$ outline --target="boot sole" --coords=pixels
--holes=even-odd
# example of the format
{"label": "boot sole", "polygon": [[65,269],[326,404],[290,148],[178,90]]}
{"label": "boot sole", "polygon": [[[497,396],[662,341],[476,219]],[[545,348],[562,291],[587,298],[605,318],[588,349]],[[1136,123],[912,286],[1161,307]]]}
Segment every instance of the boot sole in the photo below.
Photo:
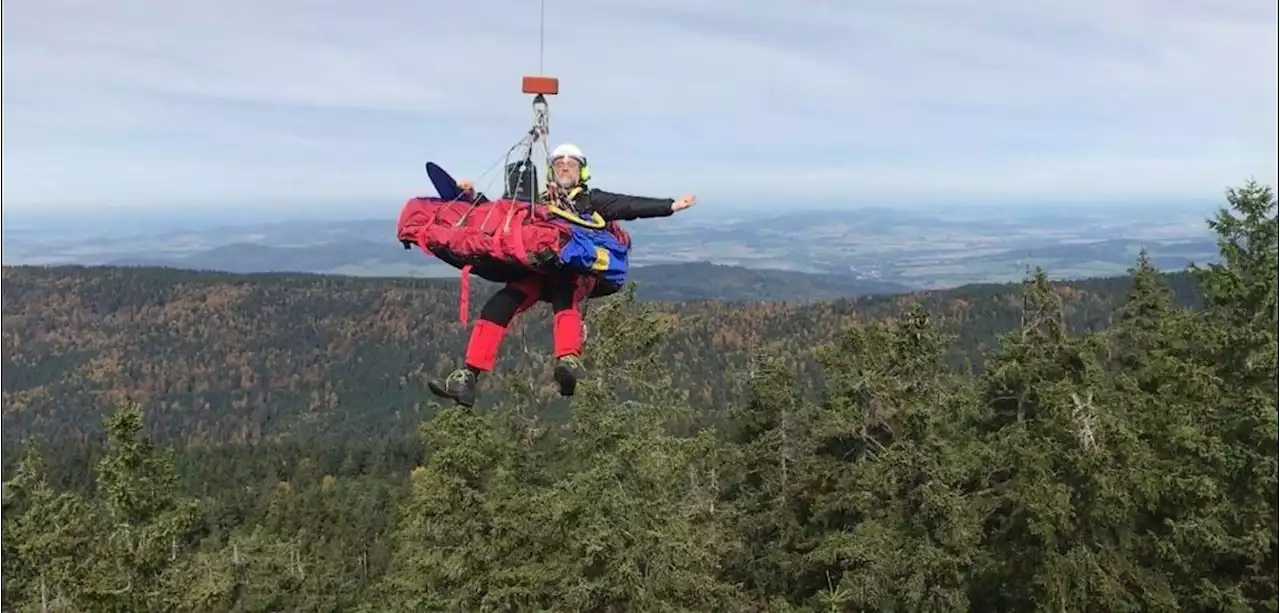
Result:
{"label": "boot sole", "polygon": [[576,391],[577,378],[568,367],[558,366],[554,370],[554,378],[559,386],[559,391],[562,396],[573,396]]}
{"label": "boot sole", "polygon": [[474,403],[465,401],[448,393],[446,390],[439,386],[433,381],[429,381],[428,386],[429,390],[434,394],[439,397],[452,400],[457,404],[465,407],[472,408]]}

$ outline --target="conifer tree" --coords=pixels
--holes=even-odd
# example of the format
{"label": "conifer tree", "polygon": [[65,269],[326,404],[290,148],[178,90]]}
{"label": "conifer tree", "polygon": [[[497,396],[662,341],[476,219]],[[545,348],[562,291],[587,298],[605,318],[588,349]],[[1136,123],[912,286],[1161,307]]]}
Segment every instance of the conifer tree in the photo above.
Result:
{"label": "conifer tree", "polygon": [[179,558],[185,555],[197,525],[198,516],[195,502],[179,497],[177,478],[170,455],[160,450],[144,431],[143,413],[139,404],[122,404],[105,422],[110,445],[107,455],[99,462],[96,483],[103,514],[100,518],[106,532],[95,544],[94,567],[86,582],[92,609],[102,611],[161,611],[171,609],[175,595],[171,590],[167,574],[178,567]]}
{"label": "conifer tree", "polygon": [[[1111,354],[1120,370],[1137,374],[1147,370],[1170,351],[1176,342],[1174,336],[1177,331],[1170,329],[1176,315],[1169,289],[1149,260],[1147,251],[1143,248],[1134,267],[1129,270],[1131,285],[1123,305],[1118,309],[1111,333]],[[1141,381],[1145,388],[1149,388],[1154,382]]]}
{"label": "conifer tree", "polygon": [[[1217,236],[1221,263],[1190,267],[1204,286],[1207,304],[1238,325],[1234,332],[1255,341],[1265,340],[1267,334],[1275,336],[1277,311],[1277,199],[1271,187],[1250,180],[1243,187],[1227,189],[1227,206],[1220,208],[1208,224]],[[1253,356],[1246,353],[1241,361],[1252,361]],[[1264,369],[1268,364],[1264,359],[1256,363]]]}
{"label": "conifer tree", "polygon": [[426,465],[413,470],[407,495],[397,514],[396,545],[385,580],[366,607],[372,610],[484,610],[511,611],[536,603],[536,593],[522,595],[507,583],[512,581],[506,569],[520,565],[527,554],[520,549],[535,526],[528,524],[529,510],[520,504],[527,500],[520,484],[510,479],[510,457],[507,442],[497,437],[497,429],[466,409],[450,407],[441,410],[422,428],[430,453]]}
{"label": "conifer tree", "polygon": [[1101,339],[1093,335],[1067,337],[1062,317],[1060,299],[1040,269],[1024,288],[1023,327],[1006,338],[983,377],[984,401],[991,411],[987,429],[991,446],[989,482],[992,494],[986,524],[985,561],[971,587],[974,607],[981,610],[1143,610],[1171,606],[1168,585],[1146,573],[1131,538],[1138,502],[1132,495],[1136,479],[1141,479],[1145,450],[1126,421],[1122,398],[1112,395],[1100,363]]}
{"label": "conifer tree", "polygon": [[5,484],[5,507],[3,515],[3,608],[7,611],[76,611],[89,609],[83,585],[84,579],[89,576],[94,562],[93,549],[102,533],[91,504],[75,492],[59,492],[50,486],[45,475],[43,460],[37,451],[29,447],[13,478]]}
{"label": "conifer tree", "polygon": [[730,579],[742,583],[752,600],[761,604],[770,603],[773,608],[784,607],[789,598],[797,598],[798,583],[803,584],[806,510],[810,502],[805,488],[811,478],[814,455],[809,432],[811,413],[803,402],[796,378],[778,357],[767,354],[754,355],[747,385],[747,397],[741,408],[732,410],[729,416],[728,453],[732,459],[727,465],[724,496],[727,516],[723,521],[731,524],[736,544],[726,564]]}
{"label": "conifer tree", "polygon": [[671,417],[681,415],[679,397],[663,379],[666,375],[657,354],[664,330],[655,314],[625,292],[593,309],[592,342],[588,347],[588,366],[605,375],[579,384],[570,415],[550,449],[533,453],[539,435],[512,425],[525,418],[509,408],[493,413],[486,421],[459,410],[442,410],[426,429],[432,454],[426,466],[415,470],[397,534],[398,547],[380,594],[403,610],[723,610],[731,607],[736,591],[720,581],[718,567],[724,541],[714,519],[716,442],[710,433],[682,439],[667,432]]}
{"label": "conifer tree", "polygon": [[820,466],[811,487],[815,520],[824,532],[808,558],[817,572],[810,579],[819,589],[809,602],[822,610],[963,610],[968,604],[964,581],[979,534],[977,509],[964,490],[982,453],[959,436],[970,414],[966,398],[942,370],[946,340],[920,305],[914,303],[897,319],[849,329],[822,358],[827,390],[813,426],[817,440]]}
{"label": "conifer tree", "polygon": [[586,386],[580,386],[556,461],[560,478],[536,509],[545,563],[556,571],[551,608],[558,610],[644,611],[651,610],[682,611],[736,610],[739,592],[722,580],[719,566],[729,542],[720,525],[715,504],[718,491],[718,443],[709,430],[686,437],[674,434],[691,415],[683,394],[671,386],[669,368],[661,361],[661,346],[668,328],[651,306],[637,302],[631,287],[592,308],[592,339],[587,348],[588,366],[600,376]]}
{"label": "conifer tree", "polygon": [[1187,574],[1197,578],[1195,606],[1229,609],[1276,609],[1277,541],[1276,529],[1277,501],[1277,375],[1277,202],[1272,188],[1253,181],[1227,191],[1227,204],[1208,224],[1217,235],[1222,262],[1191,268],[1205,289],[1206,307],[1200,314],[1194,346],[1204,364],[1212,369],[1213,377],[1206,382],[1218,400],[1202,417],[1202,426],[1217,447],[1206,463],[1217,492],[1207,522],[1185,536],[1201,551],[1194,566],[1183,566]]}
{"label": "conifer tree", "polygon": [[[288,610],[311,610],[323,608],[307,598],[302,589],[312,566],[301,554],[295,544],[280,540],[259,526],[249,532],[232,534],[221,546],[206,546],[183,560],[181,565],[169,575],[176,596],[169,610],[194,613],[211,611],[266,612]],[[344,594],[330,592],[324,600],[331,602],[341,602]]]}

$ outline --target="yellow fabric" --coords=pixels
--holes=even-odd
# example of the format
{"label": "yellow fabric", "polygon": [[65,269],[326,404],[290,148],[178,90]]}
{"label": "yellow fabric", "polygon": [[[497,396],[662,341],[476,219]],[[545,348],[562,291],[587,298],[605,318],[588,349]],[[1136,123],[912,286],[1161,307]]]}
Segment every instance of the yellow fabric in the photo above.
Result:
{"label": "yellow fabric", "polygon": [[590,219],[584,219],[575,213],[571,211],[564,209],[553,203],[549,203],[547,206],[548,211],[552,214],[584,227],[595,229],[600,229],[606,227],[606,222],[598,213],[593,211]]}
{"label": "yellow fabric", "polygon": [[597,246],[595,249],[596,253],[596,257],[592,265],[592,271],[602,272],[608,269],[610,261],[610,254],[605,248]]}
{"label": "yellow fabric", "polygon": [[[547,207],[548,211],[552,214],[584,227],[595,229],[600,229],[606,226],[605,220],[596,212],[592,211],[590,219],[585,219],[574,212],[560,206],[557,200],[548,200]],[[581,186],[574,186],[567,195],[566,200],[572,200],[584,190]]]}

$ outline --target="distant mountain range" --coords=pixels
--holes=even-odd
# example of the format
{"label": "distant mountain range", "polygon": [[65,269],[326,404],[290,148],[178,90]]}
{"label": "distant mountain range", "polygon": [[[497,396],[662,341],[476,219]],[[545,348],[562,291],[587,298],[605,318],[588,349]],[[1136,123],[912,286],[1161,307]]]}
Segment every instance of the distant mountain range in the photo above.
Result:
{"label": "distant mountain range", "polygon": [[240,273],[273,272],[302,272],[327,273],[346,267],[360,266],[374,268],[389,266],[419,266],[424,264],[424,256],[420,250],[405,250],[398,244],[391,241],[378,242],[367,240],[348,239],[303,246],[283,246],[246,242],[241,242],[185,253],[130,256],[109,261],[106,265],[119,266],[152,266]]}
{"label": "distant mountain range", "polygon": [[[706,262],[759,271],[769,279],[783,279],[777,271],[822,274],[803,282],[843,291],[853,278],[872,288],[947,288],[972,283],[1017,281],[1031,268],[1039,265],[1061,280],[1124,274],[1144,248],[1157,269],[1172,270],[1217,260],[1217,248],[1206,228],[1204,212],[1190,209],[1132,210],[1121,206],[1112,210],[1029,207],[1017,209],[904,210],[873,207],[745,215],[709,215],[696,212],[659,221],[637,221],[627,226],[636,247],[630,258],[637,279],[656,278],[663,270],[640,272],[650,265],[696,266]],[[406,250],[394,239],[394,218],[379,219],[330,220],[316,219],[241,225],[212,225],[206,221],[171,227],[163,231],[104,227],[96,237],[92,230],[24,225],[4,230],[4,263],[154,266],[241,273],[302,272],[381,277],[453,277],[458,271],[416,249]],[[734,286],[752,283],[740,269]]]}
{"label": "distant mountain range", "polygon": [[[870,295],[904,293],[914,289],[903,284],[873,279],[859,279],[850,274],[808,273],[694,262],[685,264],[658,264],[633,268],[629,278],[636,283],[638,298],[655,301],[711,300],[734,301],[777,301],[804,302]],[[249,244],[235,245],[213,249],[185,258],[127,258],[109,265],[127,267],[156,267],[238,273],[298,272],[321,274],[337,273],[358,276],[440,276],[421,274],[423,255],[417,250],[387,249],[385,245],[366,243],[353,250],[336,245],[301,248],[282,248]],[[442,264],[435,264],[433,271],[453,277],[459,274],[457,270]],[[362,274],[353,274],[348,263],[350,257],[360,257]],[[386,256],[388,252],[400,255],[400,262]],[[477,279],[478,288],[489,284]]]}
{"label": "distant mountain range", "polygon": [[[1217,246],[1208,239],[1157,241],[1122,238],[1089,242],[1051,243],[1008,249],[976,248],[967,252],[940,254],[937,249],[903,250],[894,255],[856,267],[819,265],[796,269],[793,259],[781,254],[776,261],[760,258],[718,257],[712,252],[689,255],[708,260],[728,260],[736,265],[716,266],[706,261],[670,262],[661,250],[647,249],[654,264],[633,266],[633,279],[669,288],[674,283],[683,288],[670,299],[714,298],[731,300],[724,292],[737,296],[740,288],[756,285],[776,299],[788,299],[786,286],[796,290],[795,297],[820,299],[867,293],[891,293],[941,285],[939,278],[975,279],[980,281],[1014,279],[1038,264],[1056,272],[1059,278],[1082,278],[1113,275],[1126,269],[1134,261],[1139,250],[1147,248],[1153,265],[1162,270],[1179,270],[1194,262],[1205,263]],[[457,270],[415,249],[406,250],[391,241],[340,239],[313,244],[281,246],[243,241],[206,249],[135,254],[102,262],[110,266],[160,267],[240,273],[297,272],[384,277],[449,277],[457,275]],[[715,279],[694,284],[687,280],[714,272]],[[702,292],[694,285],[719,285],[722,290]],[[847,293],[850,288],[858,288],[854,294]],[[668,297],[666,288],[658,293]]]}

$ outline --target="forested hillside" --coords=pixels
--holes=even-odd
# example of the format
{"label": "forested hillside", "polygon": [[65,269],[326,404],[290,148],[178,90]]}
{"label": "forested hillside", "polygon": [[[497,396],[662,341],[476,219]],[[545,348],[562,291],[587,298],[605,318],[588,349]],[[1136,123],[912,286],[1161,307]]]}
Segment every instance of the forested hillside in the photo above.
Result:
{"label": "forested hillside", "polygon": [[860,279],[853,276],[827,273],[808,273],[768,269],[757,269],[700,262],[683,264],[665,264],[637,267],[631,271],[630,278],[635,282],[637,295],[642,300],[670,301],[712,300],[733,302],[742,301],[767,301],[810,302],[871,295],[907,293],[913,288],[898,283],[872,279]]}
{"label": "forested hillside", "polygon": [[[447,366],[462,344],[452,290],[436,283],[260,275],[251,277],[116,269],[5,271],[5,427],[27,432],[87,433],[56,447],[28,447],[19,466],[5,471],[4,610],[117,611],[1277,611],[1277,217],[1272,190],[1252,183],[1228,193],[1228,206],[1209,224],[1220,236],[1223,264],[1181,275],[1159,275],[1141,258],[1129,278],[1054,285],[1038,273],[1024,284],[800,306],[642,303],[625,294],[593,305],[586,363],[597,374],[566,407],[550,397],[545,361],[545,321],[516,331],[501,400],[491,393],[482,410],[428,409],[420,377]],[[271,440],[309,424],[345,434],[328,440]],[[104,420],[110,438],[99,446],[88,424]],[[134,398],[109,412],[85,401]],[[419,442],[397,436],[421,423]],[[168,453],[155,437],[184,443]]]}
{"label": "forested hillside", "polygon": [[[3,269],[3,436],[8,458],[25,435],[78,440],[101,433],[102,413],[121,399],[142,403],[154,435],[192,445],[292,438],[381,436],[408,431],[434,411],[425,382],[458,365],[468,330],[458,320],[458,283],[451,281],[280,274],[242,275],[157,268],[74,267],[17,267]],[[810,382],[816,374],[816,348],[833,339],[844,325],[898,314],[911,303],[922,303],[942,329],[959,337],[946,356],[955,368],[980,367],[984,352],[1018,324],[1022,298],[1018,285],[994,284],[906,295],[876,296],[817,303],[694,301],[658,305],[671,330],[658,354],[673,365],[673,385],[689,394],[694,407],[709,408],[740,402],[750,355],[772,350]],[[542,304],[517,321],[505,344],[497,379],[485,388],[486,402],[498,399],[515,382],[537,386],[537,392],[563,412],[565,402],[556,400],[551,379],[550,311]],[[1058,287],[1069,327],[1080,332],[1104,329],[1123,298],[1127,282],[1122,277],[1073,282]],[[1195,304],[1200,293],[1194,279],[1184,272],[1168,276],[1179,304]],[[591,316],[598,302],[589,307],[589,330],[596,326]],[[476,304],[488,293],[476,290]]]}

